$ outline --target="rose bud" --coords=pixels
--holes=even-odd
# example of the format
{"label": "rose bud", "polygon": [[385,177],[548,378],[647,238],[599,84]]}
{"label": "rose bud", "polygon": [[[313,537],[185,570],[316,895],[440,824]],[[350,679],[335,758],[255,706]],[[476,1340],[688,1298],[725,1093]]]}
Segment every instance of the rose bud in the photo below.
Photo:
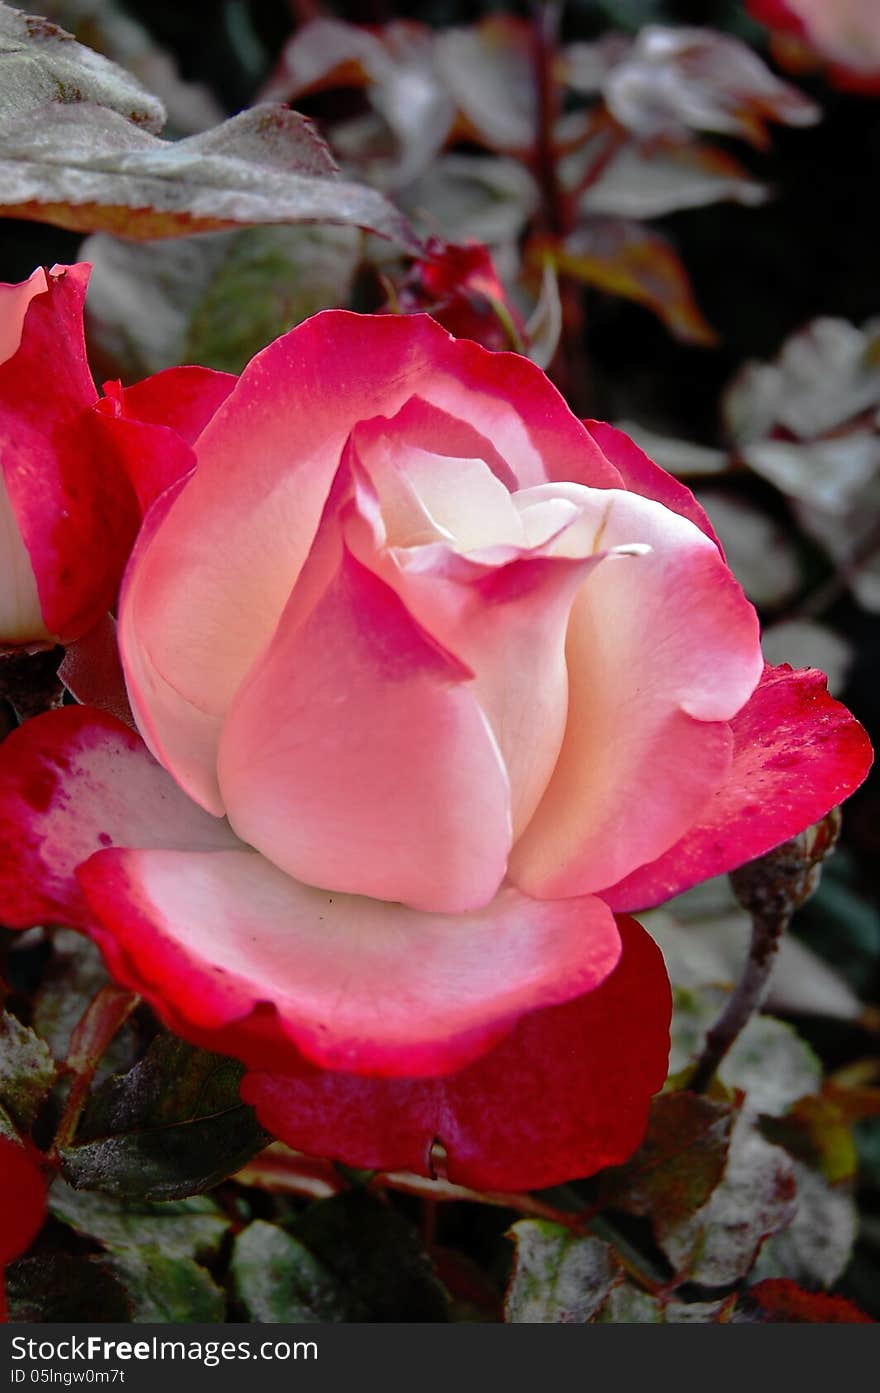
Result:
{"label": "rose bud", "polygon": [[526,327],[501,282],[488,249],[480,243],[445,244],[437,237],[427,241],[425,258],[414,263],[397,293],[396,308],[405,313],[427,312],[455,336],[469,338],[491,349],[521,348],[527,341]]}

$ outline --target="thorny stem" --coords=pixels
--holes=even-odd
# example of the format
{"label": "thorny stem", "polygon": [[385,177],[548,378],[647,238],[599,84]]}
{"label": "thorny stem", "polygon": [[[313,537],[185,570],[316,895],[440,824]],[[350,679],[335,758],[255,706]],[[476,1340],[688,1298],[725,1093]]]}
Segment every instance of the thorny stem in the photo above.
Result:
{"label": "thorny stem", "polygon": [[66,1062],[66,1069],[73,1077],[66,1105],[55,1136],[52,1153],[56,1155],[65,1147],[72,1143],[97,1069],[108,1046],[139,1001],[139,997],[112,984],[106,984],[93,998],[73,1032]]}

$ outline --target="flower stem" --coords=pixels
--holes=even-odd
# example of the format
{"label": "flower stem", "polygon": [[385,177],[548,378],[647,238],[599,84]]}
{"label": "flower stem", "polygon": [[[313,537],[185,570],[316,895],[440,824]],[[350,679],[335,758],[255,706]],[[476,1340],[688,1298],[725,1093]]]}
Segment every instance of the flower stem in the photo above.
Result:
{"label": "flower stem", "polygon": [[690,1091],[701,1093],[708,1089],[722,1061],[751,1017],[764,1001],[782,938],[793,914],[818,889],[822,861],[834,850],[842,822],[839,808],[833,808],[821,821],[762,857],[741,867],[730,875],[730,881],[736,897],[752,916],[752,934],[748,958],[743,974],[716,1023],[709,1031],[701,1054],[686,1086]]}
{"label": "flower stem", "polygon": [[53,1146],[53,1153],[57,1155],[61,1150],[72,1143],[96,1072],[108,1046],[139,1001],[139,996],[108,983],[93,998],[73,1032],[66,1062],[66,1069],[73,1077],[65,1108],[58,1127]]}
{"label": "flower stem", "polygon": [[752,934],[748,959],[741,979],[729,998],[719,1018],[709,1031],[695,1069],[687,1084],[689,1091],[703,1093],[708,1089],[721,1063],[751,1017],[759,1009],[765,998],[782,937],[791,917],[790,911],[774,915],[753,915]]}

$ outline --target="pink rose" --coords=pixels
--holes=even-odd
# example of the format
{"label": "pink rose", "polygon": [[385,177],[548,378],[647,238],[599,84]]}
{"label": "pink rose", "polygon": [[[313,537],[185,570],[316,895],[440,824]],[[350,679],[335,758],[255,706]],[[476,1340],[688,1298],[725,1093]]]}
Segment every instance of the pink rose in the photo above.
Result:
{"label": "pink rose", "polygon": [[[839,88],[880,94],[880,8],[875,0],[749,0],[748,8],[753,17],[781,36],[791,36],[795,44],[799,41],[818,54],[828,63],[830,80]],[[798,54],[780,47],[779,58],[783,63],[790,55],[796,62],[786,66],[797,66]]]}
{"label": "pink rose", "polygon": [[[0,649],[74,641],[93,627],[115,600],[119,582],[145,507],[162,488],[193,466],[190,442],[229,391],[235,379],[199,368],[174,369],[125,394],[119,389],[100,402],[86,359],[82,311],[90,267],[81,265],[36,270],[28,280],[16,285],[0,284]],[[167,410],[172,391],[177,410]]]}
{"label": "pink rose", "polygon": [[171,1027],[193,1041],[237,1055],[252,1068],[243,1090],[268,1126],[294,1146],[362,1165],[429,1171],[432,1142],[445,1147],[449,1179],[487,1189],[545,1185],[625,1159],[642,1136],[649,1098],[665,1078],[670,993],[659,953],[636,923],[615,918],[762,853],[814,821],[858,785],[871,758],[865,735],[816,674],[763,669],[756,616],[727,567],[706,518],[690,494],[611,427],[578,422],[543,374],[527,360],[453,339],[428,317],[367,317],[332,310],[304,323],[255,357],[195,443],[197,470],[168,488],[149,510],[123,584],[118,632],[132,710],[148,748],[110,716],[73,708],[28,722],[0,750],[0,914],[9,925],[72,921],[97,939],[117,980],[142,993]]}

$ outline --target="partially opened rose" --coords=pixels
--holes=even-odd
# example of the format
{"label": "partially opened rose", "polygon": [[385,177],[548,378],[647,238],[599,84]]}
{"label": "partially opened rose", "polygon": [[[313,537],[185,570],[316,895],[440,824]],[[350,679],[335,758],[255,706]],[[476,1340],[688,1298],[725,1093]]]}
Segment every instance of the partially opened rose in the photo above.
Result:
{"label": "partially opened rose", "polygon": [[693,497],[613,429],[581,424],[534,364],[453,338],[427,317],[366,317],[332,311],[310,320],[258,354],[196,442],[197,470],[165,491],[149,512],[123,585],[118,631],[132,709],[149,751],[126,727],[101,713],[70,709],[28,722],[0,751],[1,916],[9,925],[74,921],[97,939],[116,978],[145,995],[166,1022],[188,1039],[241,1057],[253,1070],[244,1087],[269,1127],[295,1146],[362,1165],[430,1170],[431,1145],[443,1147],[450,1179],[495,1189],[548,1184],[622,1160],[637,1144],[666,1067],[669,989],[657,949],[634,921],[614,917],[758,855],[812,822],[857,786],[870,761],[865,735],[815,673],[763,672],[756,620]]}
{"label": "partially opened rose", "polygon": [[0,284],[0,649],[77,641],[101,619],[115,600],[119,582],[146,505],[170,482],[193,467],[190,443],[231,388],[232,377],[200,368],[174,368],[127,394],[118,389],[101,401],[89,370],[83,333],[83,307],[90,267],[80,264],[37,270],[22,284]]}

